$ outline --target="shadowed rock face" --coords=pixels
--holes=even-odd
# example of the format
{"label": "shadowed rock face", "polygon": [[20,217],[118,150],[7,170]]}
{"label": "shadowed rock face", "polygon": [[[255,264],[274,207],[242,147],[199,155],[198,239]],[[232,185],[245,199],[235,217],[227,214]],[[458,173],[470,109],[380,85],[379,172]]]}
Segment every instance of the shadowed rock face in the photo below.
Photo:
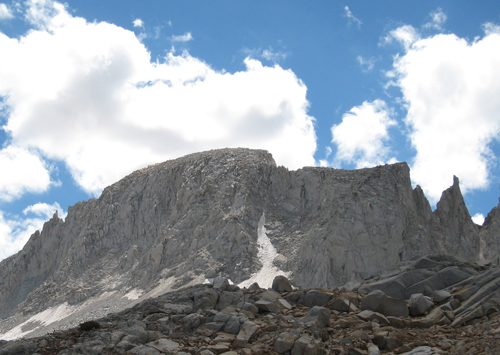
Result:
{"label": "shadowed rock face", "polygon": [[456,179],[452,187],[446,191],[433,213],[420,187],[412,190],[407,163],[401,163],[353,171],[314,167],[291,171],[283,167],[277,167],[271,155],[263,150],[238,149],[218,150],[194,154],[137,171],[105,189],[100,198],[79,203],[69,208],[67,219],[63,221],[56,215],[44,225],[43,231],[34,234],[22,251],[0,263],[0,319],[15,314],[33,314],[60,304],[77,305],[105,294],[109,302],[120,308],[130,304],[123,294],[137,289],[146,297],[157,295],[169,289],[199,282],[222,274],[238,284],[259,271],[264,262],[258,255],[258,225],[263,219],[267,236],[276,250],[274,265],[290,275],[290,280],[295,286],[332,288],[337,285],[369,277],[397,267],[403,262],[430,254],[452,254],[465,261],[477,261],[480,253],[479,227],[471,221]]}
{"label": "shadowed rock face", "polygon": [[493,208],[486,218],[484,223],[480,230],[481,250],[481,255],[482,261],[486,262],[490,262],[496,265],[500,265],[500,201],[498,206]]}

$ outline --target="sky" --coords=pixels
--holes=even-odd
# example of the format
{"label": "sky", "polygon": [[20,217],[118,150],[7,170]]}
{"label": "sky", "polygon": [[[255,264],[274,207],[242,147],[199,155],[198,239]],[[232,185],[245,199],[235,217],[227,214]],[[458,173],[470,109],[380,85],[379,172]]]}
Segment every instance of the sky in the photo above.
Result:
{"label": "sky", "polygon": [[58,2],[50,0],[0,1],[0,260],[20,250],[32,233],[55,213],[64,218],[70,205],[99,196],[104,188],[139,168],[195,152],[226,147],[244,147],[270,150],[278,164],[293,169],[309,166],[355,169],[405,161],[410,165],[413,186],[421,185],[434,210],[443,190],[452,185],[454,175],[458,177],[470,214],[478,225],[499,200],[500,152],[500,1],[433,0],[414,2],[391,0],[381,2],[275,0],[165,1],[95,0]]}

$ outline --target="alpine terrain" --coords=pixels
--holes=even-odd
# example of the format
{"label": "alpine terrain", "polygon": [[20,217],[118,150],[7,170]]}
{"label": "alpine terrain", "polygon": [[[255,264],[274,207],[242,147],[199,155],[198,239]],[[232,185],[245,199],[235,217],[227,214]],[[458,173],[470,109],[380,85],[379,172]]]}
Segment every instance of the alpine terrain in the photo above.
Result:
{"label": "alpine terrain", "polygon": [[[412,188],[408,164],[400,163],[352,171],[312,166],[293,171],[277,166],[269,152],[239,148],[196,153],[139,170],[106,188],[100,197],[71,206],[64,221],[57,214],[29,239],[22,251],[0,262],[0,340],[0,354],[187,353],[289,353],[296,354],[404,352],[460,350],[458,336],[480,321],[496,329],[500,307],[500,258],[500,208],[494,208],[480,227],[471,220],[456,176],[433,212],[420,187]],[[421,329],[457,329],[454,342],[419,341],[415,332],[400,333],[405,327]],[[100,320],[86,330],[80,326],[87,320]],[[99,345],[89,345],[89,336],[101,339]],[[45,335],[57,329],[59,335]],[[223,342],[219,349],[209,348]]]}

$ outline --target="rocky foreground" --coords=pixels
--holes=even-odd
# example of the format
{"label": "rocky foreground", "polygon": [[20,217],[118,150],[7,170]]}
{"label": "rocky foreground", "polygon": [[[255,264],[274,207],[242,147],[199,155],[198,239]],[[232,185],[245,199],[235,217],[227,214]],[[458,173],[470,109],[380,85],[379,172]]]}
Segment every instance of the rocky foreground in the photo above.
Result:
{"label": "rocky foreground", "polygon": [[94,321],[81,324],[79,328],[54,332],[41,337],[8,342],[0,341],[0,354],[135,354],[198,354],[202,355],[223,354],[405,354],[500,354],[500,268],[458,262],[454,258],[441,256],[422,258],[396,273],[377,280],[370,280],[351,291],[343,289],[293,289],[284,275],[276,277],[270,290],[262,289],[257,284],[241,289],[222,278],[216,278],[212,284],[193,286],[141,302],[132,308]]}

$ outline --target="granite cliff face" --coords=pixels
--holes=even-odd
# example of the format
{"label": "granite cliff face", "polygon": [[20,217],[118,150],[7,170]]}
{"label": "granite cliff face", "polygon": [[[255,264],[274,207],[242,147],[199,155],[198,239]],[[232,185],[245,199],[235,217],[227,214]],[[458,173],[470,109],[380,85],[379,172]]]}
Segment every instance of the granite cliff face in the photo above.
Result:
{"label": "granite cliff face", "polygon": [[[79,203],[69,208],[65,222],[56,215],[34,234],[21,252],[0,262],[0,319],[16,315],[0,325],[0,334],[48,310],[62,316],[47,319],[40,316],[34,326],[53,324],[68,315],[88,315],[101,316],[177,287],[196,284],[220,274],[238,284],[259,277],[273,277],[280,272],[287,275],[293,284],[300,287],[332,287],[349,282],[353,282],[397,268],[401,263],[429,254],[451,254],[463,261],[497,261],[491,245],[498,249],[495,239],[499,227],[500,214],[494,209],[485,224],[486,238],[482,241],[480,227],[473,223],[465,205],[456,178],[433,212],[420,187],[412,189],[407,163],[401,163],[353,171],[314,167],[291,171],[283,167],[277,167],[271,155],[265,151],[244,149],[225,149],[194,154],[137,171],[105,189],[100,198]],[[17,335],[26,334],[26,328]]]}

